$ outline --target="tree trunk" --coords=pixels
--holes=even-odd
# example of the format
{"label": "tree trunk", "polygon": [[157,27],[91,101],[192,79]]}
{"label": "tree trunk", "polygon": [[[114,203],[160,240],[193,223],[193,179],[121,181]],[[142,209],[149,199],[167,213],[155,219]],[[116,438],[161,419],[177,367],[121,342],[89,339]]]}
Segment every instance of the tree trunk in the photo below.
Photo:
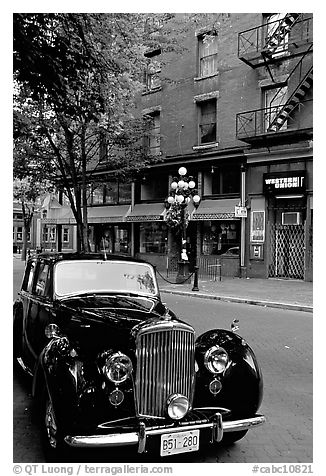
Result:
{"label": "tree trunk", "polygon": [[87,205],[87,167],[86,144],[86,127],[84,123],[82,130],[81,139],[81,145],[82,167],[82,196],[83,218],[83,249],[85,252],[90,251],[89,243],[88,238],[88,228]]}
{"label": "tree trunk", "polygon": [[22,261],[26,261],[27,247],[27,230],[25,224],[24,224],[22,232],[22,246],[21,259]]}

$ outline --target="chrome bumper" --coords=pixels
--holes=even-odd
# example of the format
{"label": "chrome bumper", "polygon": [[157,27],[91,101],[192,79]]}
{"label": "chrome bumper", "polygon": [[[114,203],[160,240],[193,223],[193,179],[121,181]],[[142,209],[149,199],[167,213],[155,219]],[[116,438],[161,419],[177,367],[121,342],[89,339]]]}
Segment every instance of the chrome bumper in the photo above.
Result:
{"label": "chrome bumper", "polygon": [[158,436],[164,434],[168,434],[200,429],[211,429],[212,433],[211,442],[218,442],[222,440],[224,432],[231,432],[247,430],[265,423],[265,417],[262,415],[257,415],[253,417],[245,419],[227,421],[223,422],[221,413],[216,412],[214,416],[210,422],[189,424],[184,426],[180,426],[164,428],[146,427],[144,423],[140,422],[138,430],[125,433],[116,433],[101,435],[88,435],[66,436],[64,439],[69,446],[82,448],[83,447],[109,447],[133,445],[138,445],[138,452],[142,454],[145,450],[147,436]]}

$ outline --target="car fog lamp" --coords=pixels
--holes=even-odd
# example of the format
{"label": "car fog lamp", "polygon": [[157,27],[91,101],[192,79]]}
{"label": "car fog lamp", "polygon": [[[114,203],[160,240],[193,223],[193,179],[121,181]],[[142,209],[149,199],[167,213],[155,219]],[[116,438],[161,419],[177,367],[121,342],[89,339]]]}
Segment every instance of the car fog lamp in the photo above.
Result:
{"label": "car fog lamp", "polygon": [[228,364],[229,360],[227,352],[221,347],[217,346],[213,346],[205,353],[204,363],[206,367],[210,372],[214,374],[221,373],[225,370]]}
{"label": "car fog lamp", "polygon": [[106,377],[112,382],[116,384],[119,384],[123,382],[131,375],[132,369],[132,363],[129,357],[124,354],[117,352],[110,356],[106,361],[103,367],[103,372]]}
{"label": "car fog lamp", "polygon": [[189,400],[184,396],[180,394],[173,394],[168,398],[167,405],[167,411],[170,418],[175,420],[179,420],[185,416],[189,409]]}
{"label": "car fog lamp", "polygon": [[116,406],[120,405],[123,401],[124,400],[124,396],[123,392],[118,389],[116,389],[110,393],[109,396],[109,400],[112,405]]}
{"label": "car fog lamp", "polygon": [[214,379],[214,380],[210,382],[209,387],[210,392],[214,395],[216,395],[221,391],[222,387],[222,385],[220,381],[216,379]]}

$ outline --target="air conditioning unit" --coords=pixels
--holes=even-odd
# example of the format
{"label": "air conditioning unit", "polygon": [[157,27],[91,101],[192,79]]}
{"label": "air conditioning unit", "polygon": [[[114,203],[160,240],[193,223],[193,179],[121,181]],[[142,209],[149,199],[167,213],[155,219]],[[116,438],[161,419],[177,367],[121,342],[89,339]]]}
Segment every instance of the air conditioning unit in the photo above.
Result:
{"label": "air conditioning unit", "polygon": [[301,212],[283,212],[282,215],[282,225],[298,225],[302,224],[302,216]]}

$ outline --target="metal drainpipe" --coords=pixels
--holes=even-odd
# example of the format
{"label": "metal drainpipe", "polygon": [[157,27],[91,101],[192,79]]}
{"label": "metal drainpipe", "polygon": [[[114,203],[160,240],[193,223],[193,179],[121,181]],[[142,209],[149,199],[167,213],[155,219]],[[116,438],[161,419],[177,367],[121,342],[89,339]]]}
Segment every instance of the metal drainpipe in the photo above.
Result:
{"label": "metal drainpipe", "polygon": [[[246,228],[246,218],[242,217],[241,220],[241,234],[240,257],[240,274],[241,278],[246,278],[245,256],[245,246],[246,242],[245,240],[246,234],[245,236]],[[245,205],[245,199],[246,191],[245,187],[246,173],[245,167],[243,164],[241,167],[241,206],[244,207]]]}

